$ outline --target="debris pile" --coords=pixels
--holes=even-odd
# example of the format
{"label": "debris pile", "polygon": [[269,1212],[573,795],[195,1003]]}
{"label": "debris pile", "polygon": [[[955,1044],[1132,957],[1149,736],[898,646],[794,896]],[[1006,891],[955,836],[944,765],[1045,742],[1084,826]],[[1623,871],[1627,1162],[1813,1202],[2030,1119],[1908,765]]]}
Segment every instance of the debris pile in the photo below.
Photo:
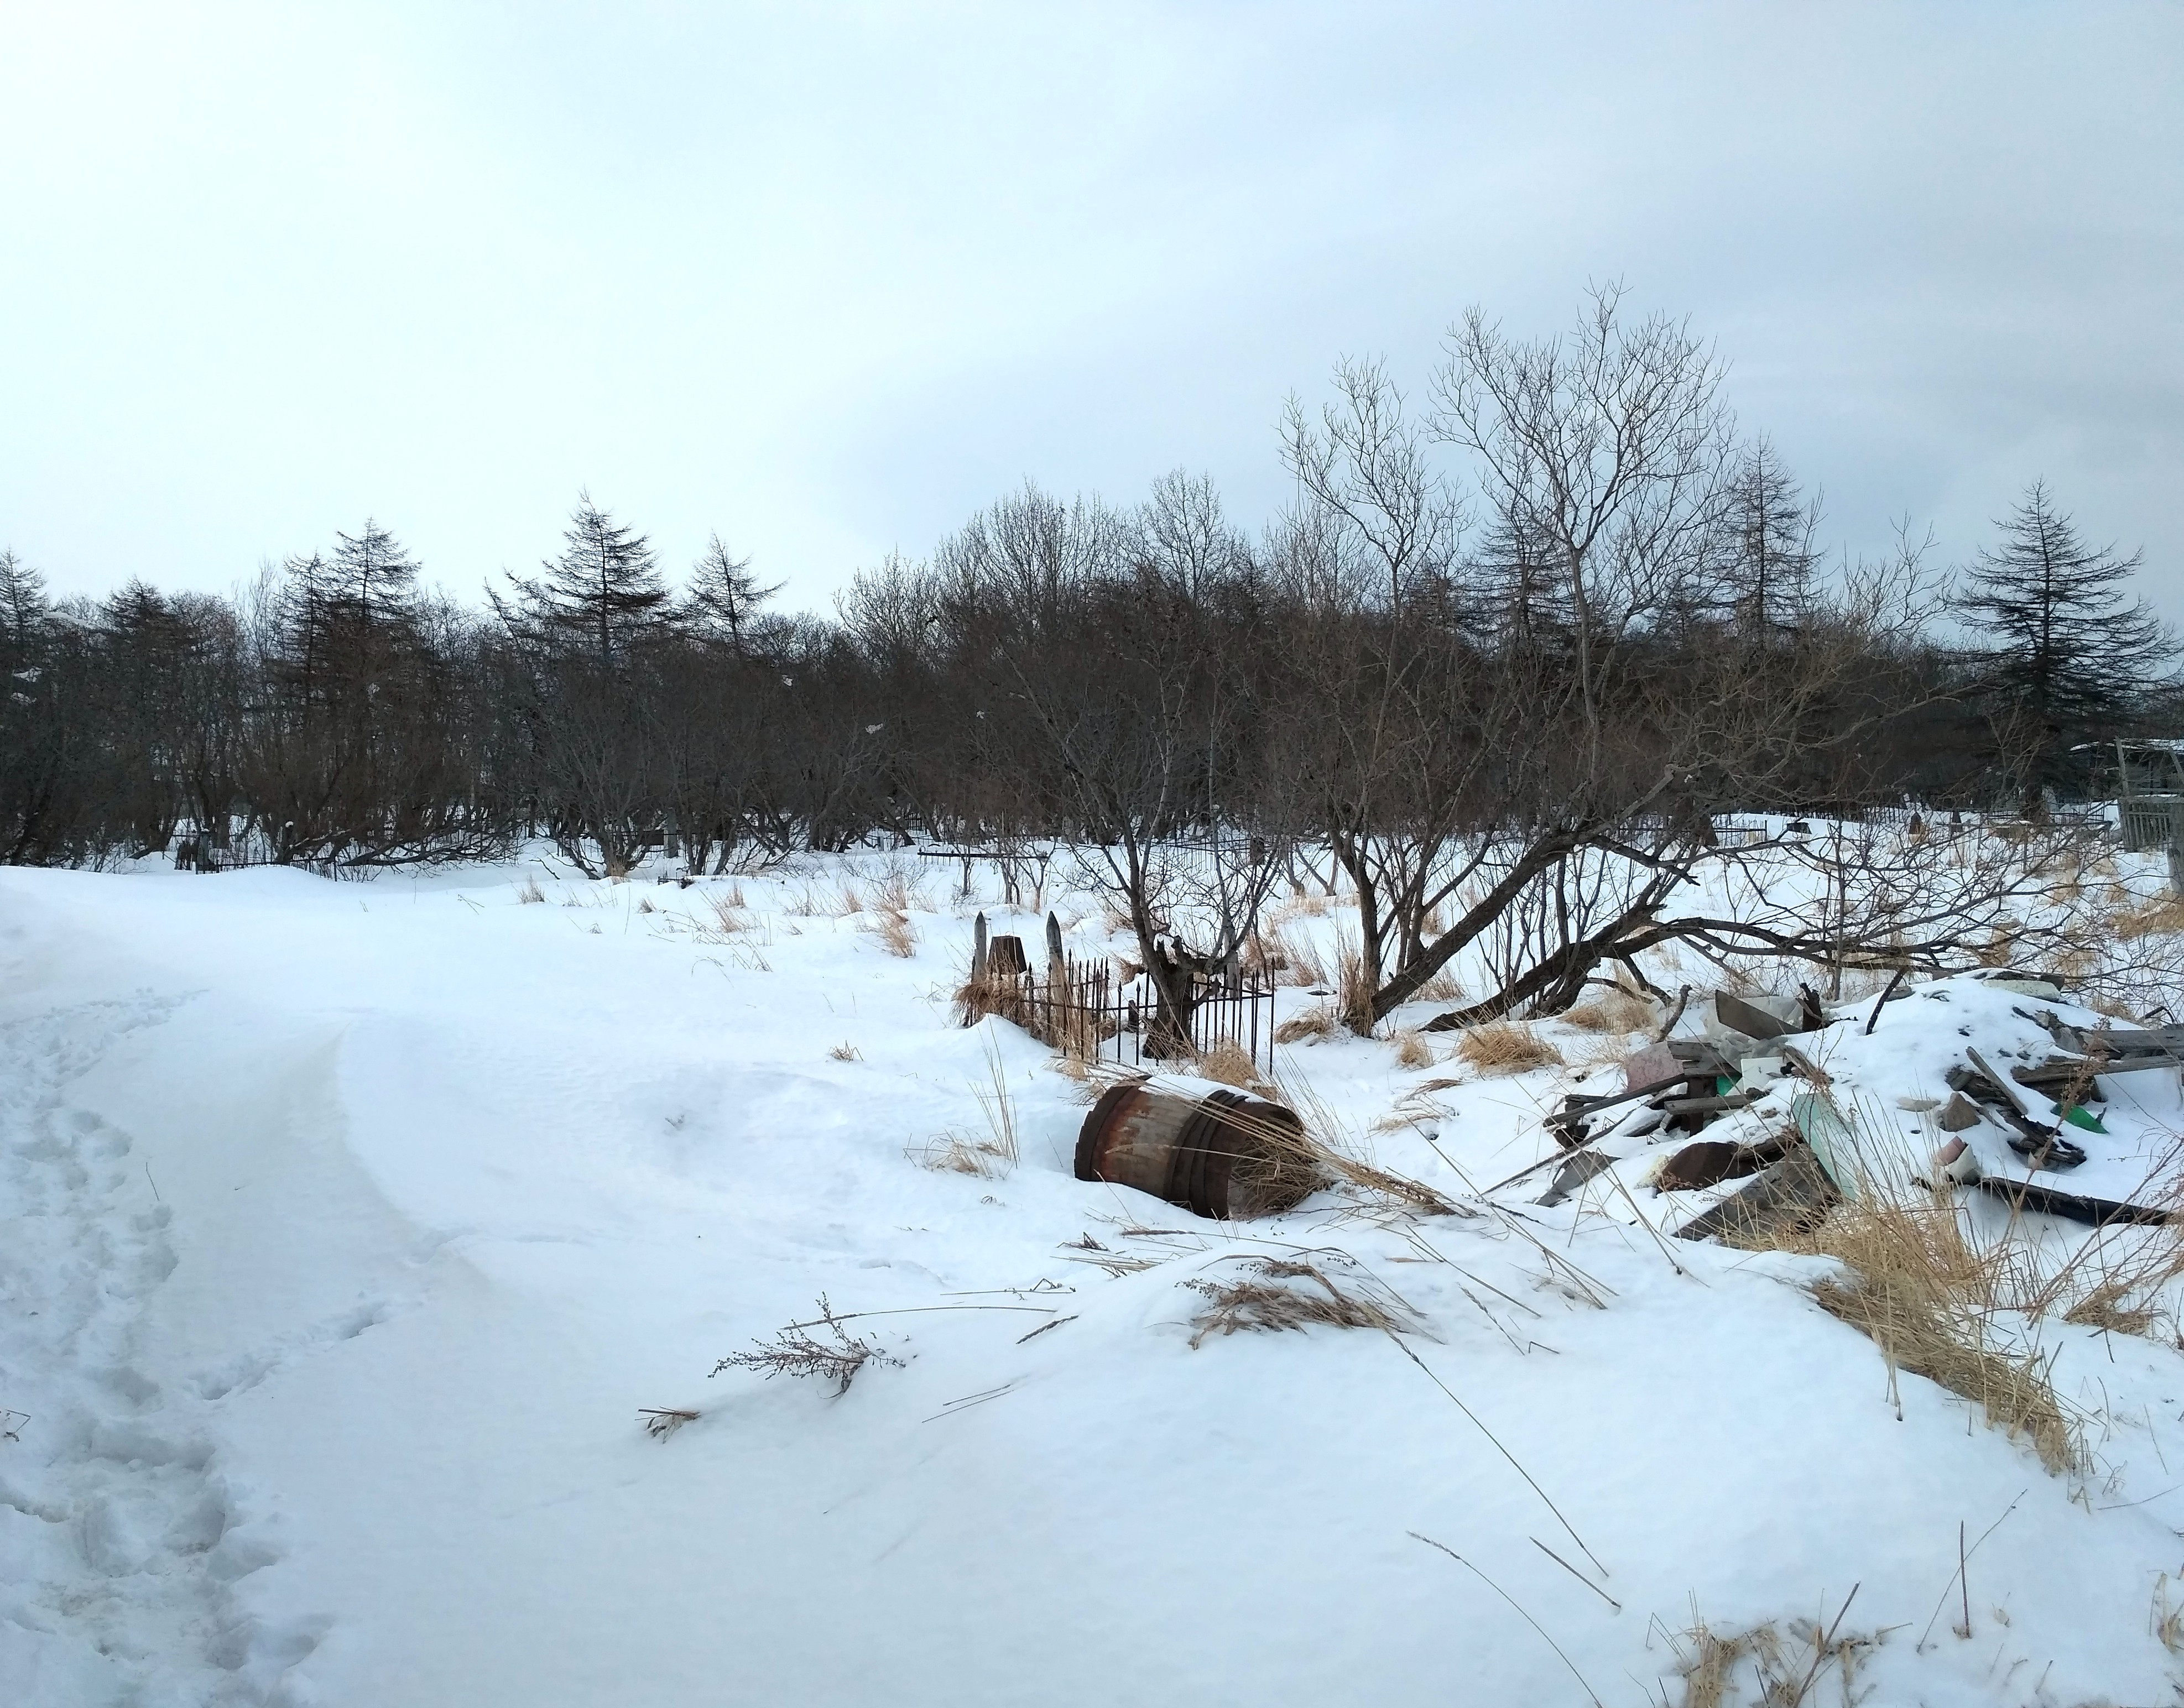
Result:
{"label": "debris pile", "polygon": [[2088,1225],[2170,1221],[2174,1134],[2184,1116],[2177,1071],[2184,1063],[2184,1026],[2122,1027],[2074,1000],[2056,980],[2006,972],[1963,975],[1911,987],[1900,977],[1878,996],[1829,1004],[1805,988],[1791,997],[1713,993],[1677,1029],[1624,1061],[1620,1089],[1571,1093],[1545,1121],[1560,1149],[1535,1168],[1559,1164],[1540,1204],[1556,1205],[1602,1181],[1675,1235],[1757,1245],[1816,1221],[1833,1202],[1894,1186],[1993,1199],[2008,1216],[2048,1215]]}

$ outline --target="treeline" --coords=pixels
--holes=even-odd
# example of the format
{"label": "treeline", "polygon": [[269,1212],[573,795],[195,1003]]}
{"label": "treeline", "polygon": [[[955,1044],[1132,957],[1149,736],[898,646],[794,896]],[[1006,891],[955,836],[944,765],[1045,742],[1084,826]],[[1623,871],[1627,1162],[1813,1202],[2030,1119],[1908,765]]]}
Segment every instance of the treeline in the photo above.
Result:
{"label": "treeline", "polygon": [[[1158,850],[1179,837],[1331,848],[1359,890],[1365,955],[1383,1010],[1518,908],[1560,908],[1561,971],[1511,976],[1564,978],[1608,904],[1586,873],[1589,853],[1675,876],[1723,810],[1854,814],[1874,803],[2022,804],[2067,776],[2070,747],[2147,715],[2166,638],[2120,592],[2134,561],[2087,551],[2036,488],[1953,610],[1989,631],[1983,648],[1945,632],[1950,609],[1914,546],[1879,563],[1823,563],[1817,510],[1767,442],[1739,436],[1710,353],[1673,321],[1626,323],[1611,292],[1570,334],[1520,343],[1473,316],[1451,333],[1426,408],[1412,409],[1377,365],[1345,363],[1323,408],[1291,407],[1282,440],[1296,502],[1256,536],[1231,523],[1209,482],[1171,475],[1134,507],[1024,491],[996,503],[916,563],[896,559],[857,577],[831,619],[773,614],[768,588],[716,539],[677,593],[643,536],[583,498],[557,558],[468,609],[421,591],[418,564],[376,522],[268,573],[236,600],[129,585],[103,601],[51,601],[27,567],[0,557],[0,860],[81,865],[170,851],[218,865],[242,838],[270,860],[364,866],[487,857],[544,835],[581,871],[610,875],[671,837],[692,869],[885,835],[991,843],[1050,837],[1102,846],[1150,950],[1173,911]],[[1610,913],[1658,915],[1662,895],[1624,885]],[[1490,904],[1468,929],[1451,910],[1484,886]]]}
{"label": "treeline", "polygon": [[[1096,832],[1133,804],[1107,775],[1130,736],[1163,737],[1142,757],[1165,795],[1151,815],[1162,831],[1241,822],[1324,837],[1330,785],[1425,795],[1467,744],[1546,704],[1532,698],[1574,659],[1573,636],[1485,565],[1428,565],[1384,590],[1316,530],[1288,525],[1256,543],[1228,526],[1207,485],[1172,476],[1131,513],[1027,491],[997,503],[921,565],[894,561],[857,579],[833,621],[768,615],[749,570],[718,552],[684,597],[671,597],[644,540],[585,502],[551,570],[476,611],[418,592],[418,565],[374,522],[230,598],[130,584],[103,600],[49,601],[35,571],[0,554],[0,656],[10,689],[0,710],[0,858],[14,864],[94,865],[163,852],[203,834],[208,855],[246,836],[281,860],[379,865],[489,857],[543,834],[584,871],[612,872],[672,832],[699,870],[745,849],[840,848],[874,832],[967,839]],[[1674,698],[1719,648],[1777,657],[1814,644],[1816,610],[1752,588],[1719,616],[1626,637],[1618,680]],[[1972,748],[1948,763],[1922,732],[1952,719],[1935,713],[1874,748],[1855,774],[1805,756],[1763,798],[1846,803],[1920,780],[1936,796],[1964,782]],[[1907,698],[1953,680],[1951,661],[1899,649],[1875,660]]]}

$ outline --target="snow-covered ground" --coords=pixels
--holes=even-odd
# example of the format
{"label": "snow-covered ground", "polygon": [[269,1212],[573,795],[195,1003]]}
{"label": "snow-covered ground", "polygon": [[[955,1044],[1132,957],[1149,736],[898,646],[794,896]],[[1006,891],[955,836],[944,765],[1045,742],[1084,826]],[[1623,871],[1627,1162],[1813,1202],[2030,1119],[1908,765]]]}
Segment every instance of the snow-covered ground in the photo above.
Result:
{"label": "snow-covered ground", "polygon": [[[1404,1070],[1389,1043],[1342,1038],[1290,1050],[1282,1072],[1405,1172],[1476,1213],[1403,1219],[1327,1193],[1277,1221],[1227,1227],[1071,1174],[1083,1093],[1039,1044],[995,1021],[959,1030],[948,1000],[969,956],[971,903],[913,911],[916,953],[902,960],[830,900],[882,873],[879,855],[739,882],[746,928],[724,935],[712,904],[731,884],[530,882],[534,865],[339,884],[282,870],[202,876],[0,871],[0,1703],[418,1705],[1627,1703],[1678,1701],[1689,1629],[1814,1622],[1865,1638],[1855,1687],[1879,1704],[2173,1702],[2184,1671],[2155,1629],[2184,1564],[2184,1355],[2160,1341],[2049,1323],[2054,1386],[2082,1421],[2092,1469],[2062,1476],[1817,1306],[1819,1261],[1659,1239],[1641,1155],[1562,1206],[1477,1209],[1469,1192],[1549,1154],[1537,1120],[1583,1067],[1479,1080],[1450,1062]],[[1192,1337],[1204,1281],[1273,1252],[1401,1298],[1416,1329]],[[1925,1139],[1896,1098],[1924,1088],[1964,1020],[2020,1027],[2004,994],[1899,1001],[1836,1064],[1850,1092]],[[849,1388],[714,1366],[814,1312],[822,1294],[889,1354]],[[935,1134],[981,1131],[990,1053],[1002,1063],[1022,1142],[1019,1165],[987,1178],[918,1166]],[[2171,1083],[2111,1108],[2119,1144],[2150,1143],[2180,1115]],[[1060,898],[1076,951],[1118,949],[1089,901]],[[1606,1084],[1607,1043],[1550,1028]],[[641,1427],[645,1407],[700,1414],[664,1440]],[[1807,1700],[1841,1699],[1832,1665]]]}

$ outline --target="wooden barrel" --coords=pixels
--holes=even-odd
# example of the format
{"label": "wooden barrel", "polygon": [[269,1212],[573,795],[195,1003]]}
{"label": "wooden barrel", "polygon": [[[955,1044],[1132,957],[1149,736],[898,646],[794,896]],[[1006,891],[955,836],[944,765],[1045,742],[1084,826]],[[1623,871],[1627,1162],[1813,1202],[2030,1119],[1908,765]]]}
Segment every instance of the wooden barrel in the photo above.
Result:
{"label": "wooden barrel", "polygon": [[1075,1155],[1075,1177],[1134,1187],[1206,1217],[1244,1220],[1291,1208],[1321,1182],[1302,1139],[1302,1123],[1292,1110],[1234,1090],[1210,1085],[1167,1084],[1156,1082],[1114,1085],[1101,1096],[1083,1123]]}

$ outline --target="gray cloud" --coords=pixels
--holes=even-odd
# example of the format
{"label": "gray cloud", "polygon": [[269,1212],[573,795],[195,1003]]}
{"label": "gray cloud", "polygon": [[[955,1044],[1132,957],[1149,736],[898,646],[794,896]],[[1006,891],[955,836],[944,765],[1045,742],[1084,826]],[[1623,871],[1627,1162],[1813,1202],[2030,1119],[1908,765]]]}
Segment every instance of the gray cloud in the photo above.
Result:
{"label": "gray cloud", "polygon": [[1272,426],[1285,392],[1313,392],[1337,353],[1377,351],[1420,390],[1443,327],[1474,301],[1516,331],[1552,331],[1591,278],[1624,277],[1639,305],[1689,314],[1732,362],[1731,398],[1828,497],[1830,537],[1852,550],[1879,548],[1895,515],[1932,521],[1947,556],[1967,554],[2027,478],[2044,474],[2092,536],[2147,547],[2149,591],[2184,616],[2177,281],[2184,258],[2184,12],[2175,6],[1735,6],[708,8],[20,8],[0,38],[0,533],[67,588],[99,592],[127,575],[214,588],[374,513],[460,593],[548,549],[580,483],[686,561],[716,526],[811,604],[896,543],[912,552],[1022,478],[1127,498],[1170,465],[1210,469],[1247,518],[1283,501]]}

